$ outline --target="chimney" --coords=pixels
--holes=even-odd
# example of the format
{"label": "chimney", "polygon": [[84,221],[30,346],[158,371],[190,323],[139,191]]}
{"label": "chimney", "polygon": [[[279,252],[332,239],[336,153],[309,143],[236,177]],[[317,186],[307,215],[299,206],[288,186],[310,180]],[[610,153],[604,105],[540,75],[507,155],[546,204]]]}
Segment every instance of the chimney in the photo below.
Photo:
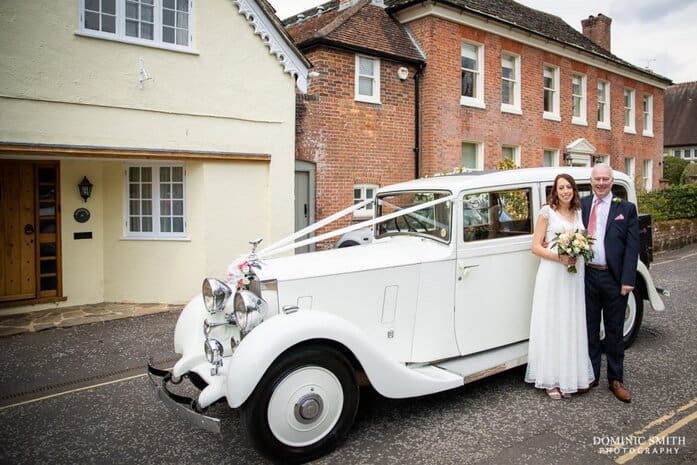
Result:
{"label": "chimney", "polygon": [[339,6],[338,10],[341,11],[352,6],[358,2],[358,0],[339,0]]}
{"label": "chimney", "polygon": [[590,16],[586,19],[582,20],[582,33],[597,45],[608,51],[611,51],[611,25],[612,19],[600,13],[596,16]]}

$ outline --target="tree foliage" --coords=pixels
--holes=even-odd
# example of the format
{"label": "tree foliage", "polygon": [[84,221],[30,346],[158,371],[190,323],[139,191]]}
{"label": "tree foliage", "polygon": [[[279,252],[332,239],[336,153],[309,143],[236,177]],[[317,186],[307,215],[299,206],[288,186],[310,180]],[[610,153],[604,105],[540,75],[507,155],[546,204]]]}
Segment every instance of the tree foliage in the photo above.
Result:
{"label": "tree foliage", "polygon": [[681,183],[681,177],[683,172],[685,168],[690,162],[681,158],[676,157],[672,156],[666,156],[663,160],[663,178],[668,180],[672,185],[676,185]]}

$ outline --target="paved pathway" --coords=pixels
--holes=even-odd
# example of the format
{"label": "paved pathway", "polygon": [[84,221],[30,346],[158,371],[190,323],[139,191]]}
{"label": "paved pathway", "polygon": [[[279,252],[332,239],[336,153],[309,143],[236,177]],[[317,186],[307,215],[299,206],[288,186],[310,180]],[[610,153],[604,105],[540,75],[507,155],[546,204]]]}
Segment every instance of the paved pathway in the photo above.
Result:
{"label": "paved pathway", "polygon": [[149,314],[171,311],[180,311],[184,305],[153,304],[114,303],[101,303],[89,305],[73,306],[12,315],[0,315],[0,337],[55,328],[65,328],[78,325],[131,317],[136,317]]}

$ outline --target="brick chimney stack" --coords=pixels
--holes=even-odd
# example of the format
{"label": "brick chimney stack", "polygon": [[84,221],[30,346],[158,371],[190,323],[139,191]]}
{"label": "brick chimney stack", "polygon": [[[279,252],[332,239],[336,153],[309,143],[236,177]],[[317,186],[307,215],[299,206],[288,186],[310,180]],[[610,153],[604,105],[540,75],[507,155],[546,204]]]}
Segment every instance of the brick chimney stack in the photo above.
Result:
{"label": "brick chimney stack", "polygon": [[582,20],[582,33],[597,45],[608,51],[611,51],[611,25],[612,19],[600,13],[596,16],[590,16],[586,19]]}

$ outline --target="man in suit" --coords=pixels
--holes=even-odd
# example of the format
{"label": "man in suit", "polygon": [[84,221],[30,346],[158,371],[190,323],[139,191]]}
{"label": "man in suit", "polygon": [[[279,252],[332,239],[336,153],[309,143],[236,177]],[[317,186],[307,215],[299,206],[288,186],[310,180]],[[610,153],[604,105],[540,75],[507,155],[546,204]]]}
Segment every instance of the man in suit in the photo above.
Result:
{"label": "man in suit", "polygon": [[601,314],[603,319],[605,331],[604,345],[606,354],[609,388],[618,399],[624,402],[631,402],[631,394],[624,385],[623,374],[624,346],[623,333],[624,319],[628,296],[634,288],[639,249],[639,232],[637,212],[635,205],[612,195],[613,176],[611,167],[606,164],[598,164],[593,167],[591,175],[592,196],[585,197],[582,201],[582,218],[590,235],[596,239],[592,247],[594,254],[593,260],[586,264],[585,282],[586,315],[589,345],[589,352],[595,376],[591,388],[598,385],[601,361],[601,343],[599,337]]}

